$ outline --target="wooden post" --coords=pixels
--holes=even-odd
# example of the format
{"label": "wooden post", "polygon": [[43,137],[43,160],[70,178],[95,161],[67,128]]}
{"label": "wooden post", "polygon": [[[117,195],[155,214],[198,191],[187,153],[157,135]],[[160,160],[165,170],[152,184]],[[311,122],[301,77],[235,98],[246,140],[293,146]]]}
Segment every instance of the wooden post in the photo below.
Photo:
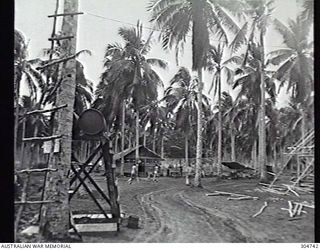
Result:
{"label": "wooden post", "polygon": [[[47,239],[64,239],[68,237],[69,223],[69,203],[68,196],[69,182],[67,175],[71,167],[71,147],[72,137],[73,111],[75,96],[76,59],[72,58],[64,63],[61,74],[62,80],[57,93],[56,106],[67,104],[67,107],[56,112],[55,118],[53,124],[53,134],[63,135],[60,141],[60,149],[58,153],[54,153],[49,162],[49,167],[54,166],[58,171],[48,173],[45,189],[44,200],[56,200],[58,202],[48,205],[45,203],[41,212],[40,231],[41,236]],[[77,20],[77,15],[72,16],[64,16],[62,24],[62,35],[66,36],[69,35],[75,37],[71,39],[62,41],[62,50],[65,56],[70,56],[76,54]],[[64,13],[78,12],[78,0],[64,0]]]}
{"label": "wooden post", "polygon": [[104,159],[107,183],[107,184],[109,195],[112,216],[115,218],[120,218],[120,212],[119,205],[117,200],[118,196],[118,192],[117,188],[115,184],[115,174],[113,169],[112,168],[112,155],[110,154],[110,150],[109,141],[107,141],[102,147],[102,151]]}
{"label": "wooden post", "polygon": [[143,144],[146,148],[146,131],[144,131],[143,140]]}

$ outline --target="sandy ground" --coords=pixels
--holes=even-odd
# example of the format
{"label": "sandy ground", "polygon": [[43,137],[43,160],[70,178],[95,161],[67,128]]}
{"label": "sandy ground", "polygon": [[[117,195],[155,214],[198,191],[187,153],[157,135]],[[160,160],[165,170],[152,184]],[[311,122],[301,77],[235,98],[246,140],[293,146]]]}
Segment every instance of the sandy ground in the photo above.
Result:
{"label": "sandy ground", "polygon": [[[290,220],[288,211],[281,210],[281,208],[288,208],[288,200],[295,201],[313,201],[313,195],[302,195],[298,197],[292,194],[286,195],[280,195],[256,191],[257,180],[225,180],[217,181],[211,178],[202,179],[203,189],[188,186],[184,185],[184,179],[176,178],[161,177],[157,183],[144,179],[129,185],[126,178],[119,178],[120,202],[122,211],[128,216],[133,215],[139,217],[139,229],[133,229],[127,228],[124,222],[118,233],[92,236],[83,236],[84,242],[117,242],[121,243],[138,242],[210,242],[214,243],[221,242],[314,242],[314,209],[304,208],[305,213],[298,220]],[[259,200],[229,200],[224,196],[214,196],[208,197],[204,194],[218,190],[243,194],[259,197]],[[72,201],[72,210],[77,211],[98,211],[88,196],[81,199],[75,197]],[[95,178],[101,187],[106,190],[105,178],[97,174]],[[268,202],[268,206],[261,215],[255,218],[251,216],[259,211],[266,200]]]}

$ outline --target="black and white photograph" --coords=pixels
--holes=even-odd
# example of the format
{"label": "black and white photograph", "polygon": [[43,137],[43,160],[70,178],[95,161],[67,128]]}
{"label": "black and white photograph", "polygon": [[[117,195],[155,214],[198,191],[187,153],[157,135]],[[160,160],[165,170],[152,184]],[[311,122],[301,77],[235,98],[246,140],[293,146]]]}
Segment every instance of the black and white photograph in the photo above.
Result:
{"label": "black and white photograph", "polygon": [[14,0],[14,75],[13,79],[14,155],[14,243],[302,243],[313,243],[311,247],[317,248],[315,224],[315,176],[314,59],[314,0]]}

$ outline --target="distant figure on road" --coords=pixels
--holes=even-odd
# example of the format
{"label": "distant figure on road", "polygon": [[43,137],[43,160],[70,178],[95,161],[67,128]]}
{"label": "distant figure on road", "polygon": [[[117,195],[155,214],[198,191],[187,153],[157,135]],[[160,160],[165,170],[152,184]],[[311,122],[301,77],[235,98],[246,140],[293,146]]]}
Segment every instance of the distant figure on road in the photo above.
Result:
{"label": "distant figure on road", "polygon": [[137,167],[135,163],[134,163],[131,169],[131,176],[128,181],[129,184],[131,184],[134,179],[137,179],[137,181],[139,181],[138,178],[137,173]]}
{"label": "distant figure on road", "polygon": [[159,171],[159,166],[156,164],[154,168],[153,181],[159,182],[158,181],[158,179],[157,179]]}
{"label": "distant figure on road", "polygon": [[188,185],[189,187],[190,183],[190,178],[192,174],[192,167],[188,166],[187,167],[186,181],[186,185]]}

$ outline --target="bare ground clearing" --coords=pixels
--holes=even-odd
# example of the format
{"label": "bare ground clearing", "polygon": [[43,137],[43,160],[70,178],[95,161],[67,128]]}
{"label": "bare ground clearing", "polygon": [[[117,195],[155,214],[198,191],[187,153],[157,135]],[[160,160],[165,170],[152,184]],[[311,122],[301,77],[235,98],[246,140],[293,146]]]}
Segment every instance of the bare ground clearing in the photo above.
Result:
{"label": "bare ground clearing", "polygon": [[[127,178],[119,178],[120,196],[120,202],[123,210],[127,216],[134,215],[140,217],[140,229],[132,229],[122,226],[120,232],[116,235],[91,237],[84,237],[84,242],[213,242],[314,242],[314,209],[304,208],[307,213],[302,215],[300,219],[290,221],[288,212],[280,209],[288,207],[288,200],[295,201],[313,201],[313,195],[301,195],[297,197],[292,194],[286,196],[256,191],[257,180],[224,180],[218,182],[209,177],[202,180],[204,188],[200,189],[184,185],[184,179],[163,178],[157,183],[143,179],[130,185],[126,182]],[[217,190],[250,195],[259,197],[259,200],[229,200],[224,196],[208,197],[204,195]],[[96,210],[94,204],[87,199],[75,199],[72,204],[74,210]],[[251,216],[259,211],[266,200],[269,205],[262,214],[255,218]],[[104,185],[103,177],[97,176],[96,178],[100,184]]]}

